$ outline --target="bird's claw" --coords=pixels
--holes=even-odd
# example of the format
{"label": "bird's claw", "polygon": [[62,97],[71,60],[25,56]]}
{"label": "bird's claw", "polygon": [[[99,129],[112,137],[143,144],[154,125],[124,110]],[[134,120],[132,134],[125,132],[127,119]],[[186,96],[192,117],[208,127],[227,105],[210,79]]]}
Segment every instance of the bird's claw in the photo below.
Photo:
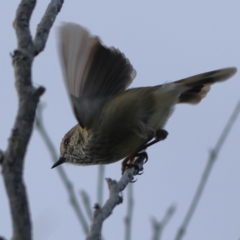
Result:
{"label": "bird's claw", "polygon": [[144,151],[142,152],[137,153],[135,157],[140,158],[140,157],[144,159],[143,164],[145,164],[148,160],[148,154]]}
{"label": "bird's claw", "polygon": [[[140,169],[138,164],[132,163],[127,163],[130,161],[123,161],[122,164],[122,175],[124,174],[125,170],[130,168],[133,167],[135,168],[134,175],[134,176],[138,175],[142,175],[143,173],[143,168]],[[148,156],[146,152],[144,151],[139,153],[138,153],[134,156],[134,160],[135,158],[136,160],[140,158],[142,159],[144,165],[148,160]],[[131,182],[136,182],[132,180],[131,180]]]}

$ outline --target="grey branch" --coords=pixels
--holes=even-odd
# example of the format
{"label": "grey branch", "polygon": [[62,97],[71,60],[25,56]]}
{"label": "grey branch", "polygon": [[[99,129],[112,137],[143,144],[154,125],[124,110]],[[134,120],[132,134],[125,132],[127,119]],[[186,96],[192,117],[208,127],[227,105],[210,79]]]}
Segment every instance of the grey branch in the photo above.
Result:
{"label": "grey branch", "polygon": [[175,240],[181,240],[185,233],[188,225],[199,201],[207,181],[214,164],[217,158],[218,154],[221,149],[224,142],[226,140],[229,133],[232,127],[240,112],[240,101],[239,101],[236,106],[229,120],[224,129],[217,142],[215,147],[210,153],[208,161],[197,189],[191,204],[182,224],[177,233]]}
{"label": "grey branch", "polygon": [[[56,168],[68,193],[70,201],[71,204],[75,212],[84,232],[87,236],[88,232],[88,226],[87,221],[84,216],[83,212],[77,200],[77,199],[76,195],[74,191],[74,187],[72,183],[67,176],[67,175],[62,166],[58,166],[60,167]],[[50,152],[53,163],[55,163],[58,158],[58,156],[55,148],[50,138],[47,133],[46,129],[44,127],[42,116],[43,104],[39,104],[37,110],[36,123],[36,127],[42,137],[45,144],[49,151]]]}
{"label": "grey branch", "polygon": [[166,212],[165,215],[161,221],[159,222],[154,218],[152,218],[151,223],[152,223],[153,231],[153,235],[152,240],[160,240],[161,238],[162,233],[164,229],[172,217],[176,210],[176,206],[175,205],[171,205]]}
{"label": "grey branch", "polygon": [[34,41],[35,55],[39,54],[44,48],[46,44],[46,41],[48,37],[50,30],[54,22],[57,15],[60,11],[64,0],[52,0],[48,6],[44,15],[41,21],[38,25],[37,30]]}
{"label": "grey branch", "polygon": [[132,223],[133,209],[134,204],[133,195],[133,185],[131,184],[129,185],[128,185],[127,208],[127,214],[125,218],[124,217],[125,229],[125,240],[130,240],[131,238]]}
{"label": "grey branch", "polygon": [[97,196],[99,205],[102,205],[103,199],[103,190],[104,180],[104,176],[105,166],[103,165],[99,165],[98,169],[98,173],[97,188]]}
{"label": "grey branch", "polygon": [[85,210],[89,219],[90,221],[92,217],[92,211],[90,198],[87,192],[83,190],[81,190],[80,193],[81,198],[85,208]]}
{"label": "grey branch", "polygon": [[2,172],[6,189],[8,195],[12,217],[13,233],[13,240],[28,240],[32,239],[32,229],[29,210],[27,195],[22,175],[23,175],[23,168],[25,153],[33,128],[35,113],[40,96],[44,93],[45,89],[43,87],[33,88],[32,83],[31,68],[34,55],[34,46],[29,27],[29,21],[36,3],[34,0],[22,0],[17,9],[14,25],[18,43],[18,47],[12,56],[14,70],[15,72],[15,83],[19,101],[19,106],[16,118],[9,140],[8,146],[2,159]]}
{"label": "grey branch", "polygon": [[34,8],[36,4],[36,0],[22,0],[19,5],[17,10],[15,19],[13,23],[16,32],[16,36],[18,41],[18,47],[19,51],[21,49],[26,51],[27,53],[32,54],[33,46],[33,44],[31,35],[29,27],[30,18],[32,14]]}
{"label": "grey branch", "polygon": [[[97,204],[95,206],[95,210],[93,216],[92,223],[90,228],[90,232],[86,240],[100,240],[101,236],[101,231],[104,220],[110,216],[113,210],[118,204],[122,203],[123,199],[121,195],[121,192],[125,189],[129,182],[131,182],[135,173],[136,173],[136,169],[134,168],[128,168],[124,173],[122,177],[118,182],[109,178],[106,179],[109,189],[109,198],[106,202],[102,208]],[[138,165],[140,171],[144,170],[143,169],[143,166],[144,160],[142,156],[138,157],[134,164]]]}

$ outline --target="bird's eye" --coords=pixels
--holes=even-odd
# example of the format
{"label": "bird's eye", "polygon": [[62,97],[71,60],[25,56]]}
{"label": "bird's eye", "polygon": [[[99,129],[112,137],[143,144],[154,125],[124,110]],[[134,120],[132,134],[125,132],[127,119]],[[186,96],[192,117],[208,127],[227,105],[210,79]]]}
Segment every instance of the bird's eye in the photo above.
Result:
{"label": "bird's eye", "polygon": [[70,143],[70,138],[66,138],[64,141],[65,148],[67,145],[68,147],[69,141]]}

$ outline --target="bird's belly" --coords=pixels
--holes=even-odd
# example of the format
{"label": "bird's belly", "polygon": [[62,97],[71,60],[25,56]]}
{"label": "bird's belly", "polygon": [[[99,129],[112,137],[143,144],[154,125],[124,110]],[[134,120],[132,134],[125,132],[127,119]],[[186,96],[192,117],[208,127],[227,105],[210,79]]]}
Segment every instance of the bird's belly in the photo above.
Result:
{"label": "bird's belly", "polygon": [[[147,141],[130,131],[129,131],[129,134],[126,134],[126,137],[122,136],[119,139],[117,135],[115,138],[109,139],[104,139],[104,135],[100,142],[94,144],[95,147],[91,147],[92,151],[91,152],[92,157],[94,162],[97,162],[94,164],[108,164],[116,162],[126,157],[132,153],[140,146]],[[97,146],[102,146],[100,147]]]}

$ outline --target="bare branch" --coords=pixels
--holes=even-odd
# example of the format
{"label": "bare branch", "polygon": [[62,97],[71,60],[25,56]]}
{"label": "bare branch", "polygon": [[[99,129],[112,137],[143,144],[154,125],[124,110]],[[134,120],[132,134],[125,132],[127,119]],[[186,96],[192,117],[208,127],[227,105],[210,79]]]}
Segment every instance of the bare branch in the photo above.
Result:
{"label": "bare branch", "polygon": [[105,166],[103,165],[99,165],[98,170],[98,174],[97,189],[97,197],[98,201],[97,199],[99,205],[102,205],[103,199],[103,192],[104,176]]}
{"label": "bare branch", "polygon": [[16,36],[18,41],[18,49],[23,49],[27,51],[29,49],[28,54],[31,54],[33,49],[33,44],[29,26],[30,19],[34,8],[36,4],[36,0],[22,0],[18,7],[16,14],[16,17],[13,24],[14,27],[16,32]]}
{"label": "bare branch", "polygon": [[[133,177],[137,170],[134,168],[128,168],[124,173],[122,177],[119,182],[116,182],[116,181],[109,178],[106,179],[109,189],[109,198],[106,202],[102,208],[97,204],[95,206],[95,210],[93,216],[92,223],[90,228],[90,232],[86,240],[93,240],[100,239],[101,235],[101,231],[103,222],[107,217],[109,217],[113,210],[118,204],[122,203],[123,199],[121,195],[121,192],[125,189],[128,184],[128,183],[132,181]],[[143,169],[144,157],[140,156],[141,157],[138,157],[134,164],[138,165],[140,171],[144,170]]]}
{"label": "bare branch", "polygon": [[185,233],[190,220],[195,210],[203,191],[213,166],[217,158],[218,154],[221,149],[223,144],[227,137],[240,111],[240,101],[239,101],[236,106],[231,116],[222,133],[217,142],[215,147],[210,153],[208,161],[199,184],[196,192],[193,199],[188,211],[180,228],[179,229],[176,237],[175,240],[181,240]]}
{"label": "bare branch", "polygon": [[[69,180],[62,166],[58,166],[57,170],[59,174],[68,193],[70,200],[72,206],[76,214],[85,234],[87,235],[88,233],[88,225],[86,220],[83,214],[83,212],[79,204],[78,203],[77,198],[74,191],[72,182]],[[53,163],[55,163],[58,158],[58,156],[56,152],[56,150],[45,129],[44,126],[42,118],[42,113],[43,105],[39,104],[37,111],[36,123],[36,127],[43,139],[51,155]]]}
{"label": "bare branch", "polygon": [[48,6],[44,15],[41,21],[38,25],[36,35],[34,39],[35,56],[36,55],[40,53],[40,52],[44,50],[49,33],[52,26],[58,13],[60,12],[64,0],[52,0]]}
{"label": "bare branch", "polygon": [[154,218],[152,218],[151,223],[152,223],[153,231],[153,235],[152,240],[160,240],[163,230],[168,223],[171,218],[175,212],[176,208],[175,205],[171,205],[168,209],[165,215],[161,221],[159,222]]}
{"label": "bare branch", "polygon": [[127,214],[124,220],[125,224],[125,240],[130,240],[131,238],[132,221],[133,209],[134,202],[133,197],[133,186],[131,183],[129,186],[128,184],[128,189],[127,206]]}
{"label": "bare branch", "polygon": [[85,209],[86,212],[89,219],[91,220],[92,216],[92,210],[90,198],[86,191],[82,190],[80,192],[80,196],[81,196]]}
{"label": "bare branch", "polygon": [[5,185],[9,200],[12,217],[13,231],[13,240],[28,240],[32,239],[32,230],[26,190],[22,176],[24,159],[28,143],[32,132],[37,105],[40,97],[45,91],[44,87],[34,88],[32,85],[31,67],[34,56],[34,49],[31,35],[29,27],[30,18],[36,3],[36,0],[22,0],[18,7],[13,25],[15,29],[18,42],[18,47],[12,56],[14,70],[15,72],[15,84],[19,100],[19,107],[13,129],[9,139],[9,143],[2,162],[2,171]]}

